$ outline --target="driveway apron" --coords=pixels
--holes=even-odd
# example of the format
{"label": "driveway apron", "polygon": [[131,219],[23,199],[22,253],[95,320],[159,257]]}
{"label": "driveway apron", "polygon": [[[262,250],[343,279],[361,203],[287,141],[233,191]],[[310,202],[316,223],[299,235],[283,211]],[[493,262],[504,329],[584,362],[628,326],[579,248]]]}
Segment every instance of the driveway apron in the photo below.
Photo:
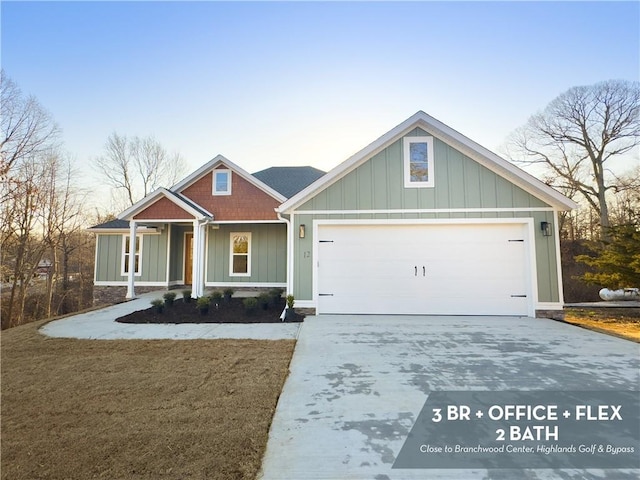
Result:
{"label": "driveway apron", "polygon": [[[462,317],[346,316],[307,317],[301,328],[288,378],[278,403],[260,476],[262,480],[362,479],[373,480],[418,479],[596,479],[606,478],[603,471],[569,470],[475,470],[391,469],[393,463],[430,392],[464,390],[504,391],[509,390],[637,390],[640,386],[640,346],[635,343],[550,320],[514,317]],[[614,478],[640,478],[638,470],[617,470]]]}

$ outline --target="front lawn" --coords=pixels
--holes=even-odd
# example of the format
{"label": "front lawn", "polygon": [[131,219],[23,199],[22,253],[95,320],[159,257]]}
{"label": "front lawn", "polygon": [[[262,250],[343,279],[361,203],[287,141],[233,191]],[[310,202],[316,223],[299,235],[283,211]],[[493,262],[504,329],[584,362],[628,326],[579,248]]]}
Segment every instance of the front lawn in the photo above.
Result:
{"label": "front lawn", "polygon": [[569,308],[565,310],[565,320],[566,322],[605,333],[613,334],[633,341],[640,342],[640,308]]}
{"label": "front lawn", "polygon": [[43,321],[3,331],[1,335],[2,373],[1,478],[9,480],[106,478],[111,479],[254,479],[259,470],[277,400],[288,372],[295,341],[215,340],[175,341],[171,340],[142,341],[134,340],[114,341],[55,339],[42,336],[36,331]]}

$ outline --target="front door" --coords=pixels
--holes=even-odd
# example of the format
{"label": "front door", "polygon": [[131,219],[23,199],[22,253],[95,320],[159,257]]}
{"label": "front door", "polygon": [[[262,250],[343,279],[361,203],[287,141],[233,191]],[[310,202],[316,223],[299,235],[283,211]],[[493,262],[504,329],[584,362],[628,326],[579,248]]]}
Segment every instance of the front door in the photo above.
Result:
{"label": "front door", "polygon": [[185,233],[185,252],[184,256],[185,262],[184,269],[185,273],[184,277],[184,282],[187,286],[192,284],[193,254],[193,233]]}

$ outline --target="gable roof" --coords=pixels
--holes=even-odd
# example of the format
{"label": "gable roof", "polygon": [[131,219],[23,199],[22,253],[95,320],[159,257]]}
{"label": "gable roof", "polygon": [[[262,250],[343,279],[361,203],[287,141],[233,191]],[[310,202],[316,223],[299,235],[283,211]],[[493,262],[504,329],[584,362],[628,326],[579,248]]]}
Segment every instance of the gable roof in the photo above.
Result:
{"label": "gable roof", "polygon": [[286,200],[286,197],[240,167],[221,155],[217,155],[216,157],[176,184],[170,190],[179,193],[222,164],[226,166],[252,184],[280,202]]}
{"label": "gable roof", "polygon": [[130,219],[154,203],[162,197],[166,198],[177,206],[191,215],[195,218],[213,218],[212,214],[203,208],[197,205],[178,193],[170,191],[161,187],[156,190],[118,215],[118,219]]}
{"label": "gable roof", "polygon": [[253,176],[269,186],[287,198],[291,197],[299,192],[315,181],[322,177],[326,172],[310,166],[304,166],[300,167],[292,166],[287,167],[271,167],[253,174]]}
{"label": "gable roof", "polygon": [[378,153],[407,134],[412,130],[418,127],[445,142],[485,167],[559,210],[570,210],[578,207],[576,203],[523,170],[441,122],[422,111],[419,111],[337,166],[325,175],[286,201],[276,210],[281,213],[290,212],[352,171]]}

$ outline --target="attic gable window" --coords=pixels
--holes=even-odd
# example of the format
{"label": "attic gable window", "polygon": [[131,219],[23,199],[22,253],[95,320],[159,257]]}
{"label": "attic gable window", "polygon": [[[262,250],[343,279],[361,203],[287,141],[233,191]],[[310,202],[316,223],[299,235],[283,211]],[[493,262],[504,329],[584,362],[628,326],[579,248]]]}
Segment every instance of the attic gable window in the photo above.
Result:
{"label": "attic gable window", "polygon": [[213,170],[213,186],[212,195],[231,195],[231,170]]}
{"label": "attic gable window", "polygon": [[420,137],[405,137],[403,141],[404,153],[404,186],[407,188],[425,188],[434,187],[434,166],[433,143],[433,137],[429,136],[424,136]]}

